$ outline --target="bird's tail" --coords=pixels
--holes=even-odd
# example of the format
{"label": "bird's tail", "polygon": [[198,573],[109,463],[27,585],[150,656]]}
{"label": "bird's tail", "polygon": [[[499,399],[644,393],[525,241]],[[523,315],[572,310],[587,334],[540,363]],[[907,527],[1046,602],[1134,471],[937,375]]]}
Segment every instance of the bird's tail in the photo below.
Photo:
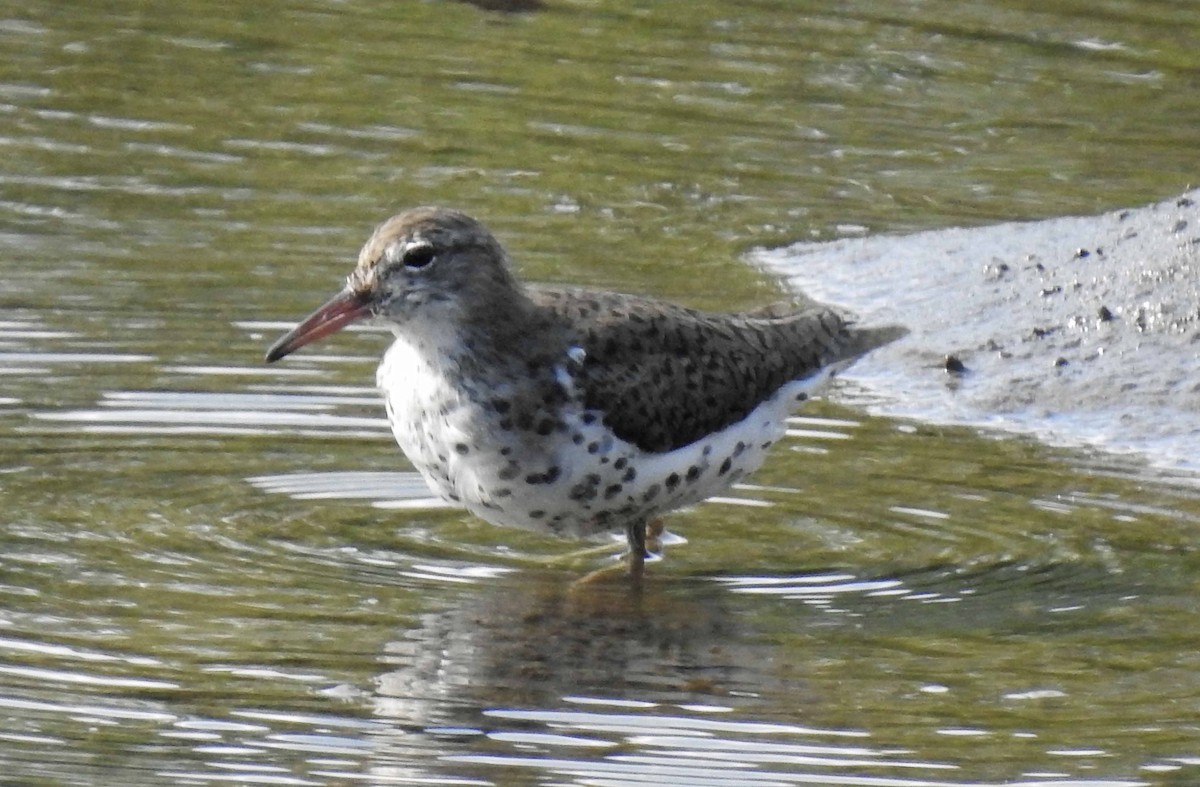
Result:
{"label": "bird's tail", "polygon": [[907,328],[899,325],[890,325],[874,327],[859,327],[855,325],[848,326],[849,340],[843,348],[842,358],[846,360],[852,360],[899,339],[909,332]]}

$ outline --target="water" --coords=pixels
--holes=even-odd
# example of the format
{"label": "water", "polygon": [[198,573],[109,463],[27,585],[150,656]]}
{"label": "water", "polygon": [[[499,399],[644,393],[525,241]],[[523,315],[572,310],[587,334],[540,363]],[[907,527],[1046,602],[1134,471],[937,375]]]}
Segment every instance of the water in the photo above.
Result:
{"label": "water", "polygon": [[0,425],[0,777],[16,784],[1000,784],[1192,784],[1199,778],[1195,530],[1200,507],[1195,476],[1152,469],[1138,458],[1046,448],[1031,440],[865,415],[884,395],[848,381],[806,411],[760,473],[725,497],[670,518],[673,543],[637,598],[618,582],[574,583],[608,558],[556,559],[580,545],[492,528],[450,509],[434,507],[392,444],[369,383],[386,336],[356,330],[276,366],[260,362],[267,343],[338,287],[370,225],[403,206],[439,201],[479,215],[503,238],[526,276],[647,292],[719,309],[765,303],[779,290],[737,257],[755,245],[1102,211],[1181,193],[1195,164],[1198,10],[1187,4],[793,3],[549,3],[513,16],[456,3],[82,5],[9,5],[0,20]]}

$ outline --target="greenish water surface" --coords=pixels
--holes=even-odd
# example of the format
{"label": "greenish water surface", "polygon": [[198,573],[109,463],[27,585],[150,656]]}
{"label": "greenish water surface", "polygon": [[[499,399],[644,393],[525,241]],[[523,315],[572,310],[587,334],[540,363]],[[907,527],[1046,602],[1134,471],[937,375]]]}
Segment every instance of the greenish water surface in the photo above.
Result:
{"label": "greenish water surface", "polygon": [[739,257],[755,245],[1094,212],[1157,200],[1194,184],[1200,137],[1200,5],[1163,2],[595,2],[551,0],[514,15],[457,2],[59,3],[33,1],[0,11],[0,622],[0,782],[20,784],[515,784],[1182,785],[1200,782],[1200,683],[1196,477],[1149,470],[1139,458],[1061,451],[1018,439],[869,416],[871,404],[904,391],[864,391],[849,378],[807,411],[750,484],[669,520],[675,543],[637,598],[620,585],[573,586],[600,558],[562,568],[539,563],[578,545],[492,528],[453,510],[435,508],[390,439],[371,382],[385,334],[355,331],[271,368],[259,360],[268,341],[336,289],[372,225],[400,208],[432,202],[465,208],[495,229],[527,277],[650,293],[713,309],[758,305],[782,293]]}

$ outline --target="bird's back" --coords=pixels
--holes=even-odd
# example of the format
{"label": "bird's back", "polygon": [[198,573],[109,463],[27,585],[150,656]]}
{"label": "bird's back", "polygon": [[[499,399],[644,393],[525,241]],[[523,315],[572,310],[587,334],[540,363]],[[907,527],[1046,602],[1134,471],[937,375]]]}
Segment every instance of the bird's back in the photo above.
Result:
{"label": "bird's back", "polygon": [[742,314],[710,313],[636,296],[580,289],[530,288],[529,295],[537,306],[558,315],[571,330],[570,342],[582,350],[582,363],[574,376],[587,408],[605,412],[604,422],[618,437],[653,453],[673,450],[739,421],[790,382],[821,375],[903,335],[902,328],[858,328],[833,309],[816,305],[794,313],[782,305]]}

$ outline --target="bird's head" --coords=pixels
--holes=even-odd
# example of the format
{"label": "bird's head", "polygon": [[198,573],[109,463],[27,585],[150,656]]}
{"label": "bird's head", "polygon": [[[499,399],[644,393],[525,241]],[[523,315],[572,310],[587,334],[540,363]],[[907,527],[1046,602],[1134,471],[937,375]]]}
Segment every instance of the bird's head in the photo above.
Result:
{"label": "bird's head", "polygon": [[467,310],[486,311],[490,305],[518,297],[517,286],[508,269],[507,258],[501,246],[482,224],[461,212],[440,208],[422,207],[400,213],[381,224],[364,245],[343,289],[270,347],[265,360],[276,361],[303,346],[323,338],[360,319],[375,316],[389,321],[399,330],[417,320],[428,326],[457,319]]}

